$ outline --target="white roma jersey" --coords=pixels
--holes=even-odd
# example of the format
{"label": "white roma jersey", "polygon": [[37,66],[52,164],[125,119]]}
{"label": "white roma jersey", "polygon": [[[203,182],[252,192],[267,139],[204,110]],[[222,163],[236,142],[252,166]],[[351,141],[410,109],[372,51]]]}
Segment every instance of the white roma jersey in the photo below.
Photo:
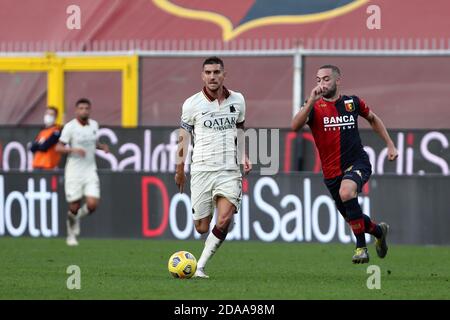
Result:
{"label": "white roma jersey", "polygon": [[240,159],[237,159],[237,131],[236,124],[245,122],[245,101],[242,94],[228,90],[224,87],[224,90],[226,99],[219,105],[218,100],[213,98],[208,95],[205,88],[200,92],[192,96],[185,101],[182,108],[181,125],[182,127],[193,134],[194,144],[191,167],[191,172],[227,170],[239,170]]}
{"label": "white roma jersey", "polygon": [[95,173],[97,169],[95,157],[97,138],[97,133],[99,128],[98,124],[95,120],[89,119],[87,125],[82,125],[77,119],[73,119],[64,126],[59,140],[64,144],[68,144],[73,148],[82,148],[86,153],[84,157],[72,153],[67,156],[65,171],[66,178],[68,177],[77,178],[75,177],[90,175]]}

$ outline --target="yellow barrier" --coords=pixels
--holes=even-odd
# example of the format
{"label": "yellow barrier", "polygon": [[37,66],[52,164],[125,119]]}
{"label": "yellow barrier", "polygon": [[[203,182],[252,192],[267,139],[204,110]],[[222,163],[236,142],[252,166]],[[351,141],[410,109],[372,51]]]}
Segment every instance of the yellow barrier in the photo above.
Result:
{"label": "yellow barrier", "polygon": [[67,56],[61,57],[52,53],[48,53],[42,57],[0,57],[0,71],[13,72],[47,72],[47,104],[57,107],[59,111],[58,123],[62,122],[63,116],[65,111],[64,98],[64,72],[69,71],[83,72],[84,71],[121,71],[122,79],[122,127],[136,127],[138,123],[138,56]]}

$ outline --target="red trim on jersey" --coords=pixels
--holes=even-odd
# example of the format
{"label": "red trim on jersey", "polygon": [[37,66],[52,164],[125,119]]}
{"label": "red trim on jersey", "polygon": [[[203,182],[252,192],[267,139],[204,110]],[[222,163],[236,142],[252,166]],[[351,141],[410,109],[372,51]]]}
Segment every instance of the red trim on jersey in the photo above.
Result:
{"label": "red trim on jersey", "polygon": [[[213,97],[208,93],[206,86],[204,87],[203,87],[202,91],[205,96],[209,102],[212,102],[217,99]],[[231,94],[230,92],[224,85],[223,87],[223,92],[226,100],[230,95]]]}
{"label": "red trim on jersey", "polygon": [[359,101],[359,105],[360,111],[359,109],[359,114],[365,118],[367,117],[370,112],[370,108],[366,105],[365,101],[360,98]]}

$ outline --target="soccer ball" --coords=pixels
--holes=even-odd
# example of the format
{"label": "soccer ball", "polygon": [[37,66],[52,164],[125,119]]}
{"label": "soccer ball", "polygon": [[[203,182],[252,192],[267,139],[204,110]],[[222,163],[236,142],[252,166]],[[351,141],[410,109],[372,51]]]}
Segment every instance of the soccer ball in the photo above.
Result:
{"label": "soccer ball", "polygon": [[195,257],[189,252],[185,251],[178,251],[173,254],[169,259],[168,264],[168,269],[171,275],[176,278],[191,278],[194,274],[196,270],[197,266],[197,262]]}

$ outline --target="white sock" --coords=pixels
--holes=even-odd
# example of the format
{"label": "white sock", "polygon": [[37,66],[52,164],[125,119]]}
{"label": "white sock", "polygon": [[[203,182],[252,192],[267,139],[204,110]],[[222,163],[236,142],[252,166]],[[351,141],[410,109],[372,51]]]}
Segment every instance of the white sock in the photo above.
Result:
{"label": "white sock", "polygon": [[205,242],[205,246],[201,255],[200,259],[198,260],[197,267],[201,269],[203,269],[205,266],[207,262],[215,253],[218,248],[219,248],[223,241],[215,236],[211,231]]}
{"label": "white sock", "polygon": [[86,204],[83,204],[79,209],[76,216],[77,216],[79,220],[80,219],[84,217],[89,214],[89,211]]}
{"label": "white sock", "polygon": [[77,216],[74,214],[69,210],[68,212],[68,216],[72,219],[76,219]]}

